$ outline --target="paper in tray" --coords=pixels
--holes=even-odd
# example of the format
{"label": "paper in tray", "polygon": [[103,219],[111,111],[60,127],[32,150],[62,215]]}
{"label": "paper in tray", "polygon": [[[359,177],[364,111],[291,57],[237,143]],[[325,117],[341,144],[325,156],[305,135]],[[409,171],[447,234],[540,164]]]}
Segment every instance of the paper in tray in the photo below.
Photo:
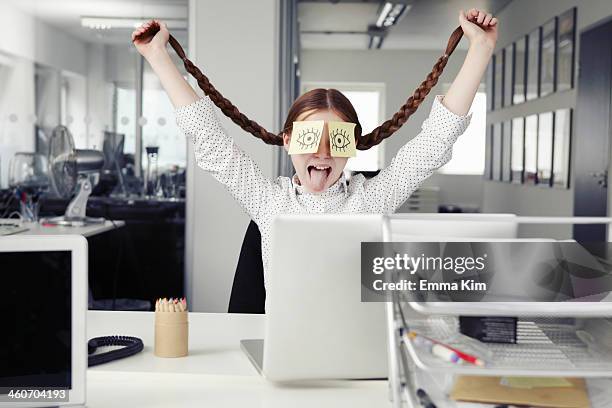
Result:
{"label": "paper in tray", "polygon": [[568,378],[567,380],[572,383],[573,387],[514,388],[502,385],[500,377],[468,376],[458,376],[450,395],[452,399],[459,401],[478,402],[482,403],[522,405],[551,408],[591,408],[585,381],[581,379]]}

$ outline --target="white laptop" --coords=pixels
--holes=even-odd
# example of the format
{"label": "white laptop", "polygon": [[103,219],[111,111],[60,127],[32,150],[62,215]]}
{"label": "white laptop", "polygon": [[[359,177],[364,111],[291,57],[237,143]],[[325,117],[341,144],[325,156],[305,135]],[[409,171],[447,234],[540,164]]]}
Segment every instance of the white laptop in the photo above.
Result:
{"label": "white laptop", "polygon": [[382,216],[370,214],[327,214],[323,215],[281,215],[276,218],[272,227],[272,249],[266,294],[267,324],[264,339],[242,340],[241,346],[258,370],[269,380],[276,381],[319,379],[370,379],[387,377],[385,303],[361,303],[361,242],[382,241]]}
{"label": "white laptop", "polygon": [[88,255],[86,238],[79,236],[60,236],[13,235],[0,238],[0,307],[9,320],[0,337],[0,407],[81,406],[85,404],[85,386],[87,363],[86,332]]}

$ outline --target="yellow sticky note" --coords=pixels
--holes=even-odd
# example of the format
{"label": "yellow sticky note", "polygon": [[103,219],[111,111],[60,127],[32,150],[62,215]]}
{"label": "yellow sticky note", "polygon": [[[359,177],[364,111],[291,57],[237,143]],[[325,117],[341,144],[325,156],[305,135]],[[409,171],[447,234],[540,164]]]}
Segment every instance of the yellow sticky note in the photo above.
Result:
{"label": "yellow sticky note", "polygon": [[355,130],[356,123],[346,122],[328,122],[328,126],[331,155],[335,157],[356,157]]}
{"label": "yellow sticky note", "polygon": [[555,387],[553,388],[564,387],[573,387],[573,384],[565,378],[557,377],[502,377],[500,384],[512,388],[520,388],[525,389]]}
{"label": "yellow sticky note", "polygon": [[296,154],[317,153],[324,127],[324,121],[295,121],[293,124],[289,149],[289,154]]}

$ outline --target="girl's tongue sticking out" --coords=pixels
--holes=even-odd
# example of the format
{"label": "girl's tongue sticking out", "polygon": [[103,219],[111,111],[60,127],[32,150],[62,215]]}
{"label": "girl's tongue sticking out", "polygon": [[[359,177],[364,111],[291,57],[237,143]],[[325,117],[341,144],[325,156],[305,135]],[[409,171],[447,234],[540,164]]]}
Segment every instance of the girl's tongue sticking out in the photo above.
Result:
{"label": "girl's tongue sticking out", "polygon": [[331,172],[331,166],[327,165],[311,165],[307,167],[309,175],[311,187],[313,190],[319,192],[324,190],[328,179]]}

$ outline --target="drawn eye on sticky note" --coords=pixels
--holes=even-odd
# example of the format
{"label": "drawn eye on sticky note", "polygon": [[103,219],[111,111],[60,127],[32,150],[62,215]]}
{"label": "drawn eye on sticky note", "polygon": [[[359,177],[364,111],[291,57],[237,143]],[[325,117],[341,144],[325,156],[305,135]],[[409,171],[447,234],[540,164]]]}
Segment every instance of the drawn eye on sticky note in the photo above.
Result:
{"label": "drawn eye on sticky note", "polygon": [[289,154],[296,154],[317,153],[323,131],[324,125],[324,121],[295,121],[293,124],[289,149]]}
{"label": "drawn eye on sticky note", "polygon": [[356,123],[346,122],[328,122],[328,128],[329,134],[331,155],[335,157],[356,157],[355,131]]}

